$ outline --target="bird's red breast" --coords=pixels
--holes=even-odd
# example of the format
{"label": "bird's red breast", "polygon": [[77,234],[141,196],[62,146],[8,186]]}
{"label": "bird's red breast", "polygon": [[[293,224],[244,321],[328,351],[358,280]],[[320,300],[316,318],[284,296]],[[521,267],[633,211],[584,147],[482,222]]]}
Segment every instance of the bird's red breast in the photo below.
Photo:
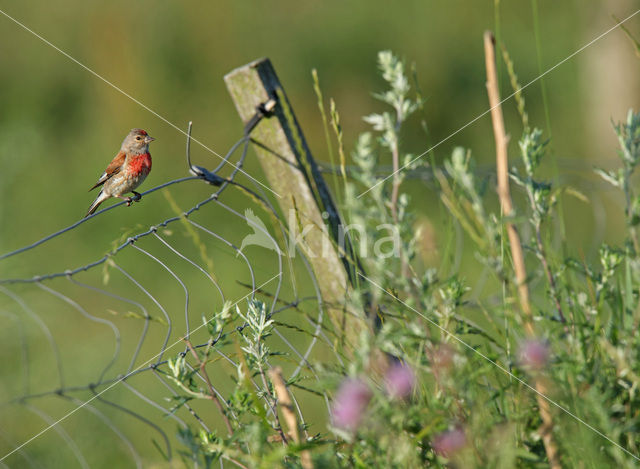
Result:
{"label": "bird's red breast", "polygon": [[147,174],[150,172],[152,164],[151,156],[149,152],[144,154],[138,155],[133,156],[129,162],[126,170],[129,174],[134,175],[142,173]]}

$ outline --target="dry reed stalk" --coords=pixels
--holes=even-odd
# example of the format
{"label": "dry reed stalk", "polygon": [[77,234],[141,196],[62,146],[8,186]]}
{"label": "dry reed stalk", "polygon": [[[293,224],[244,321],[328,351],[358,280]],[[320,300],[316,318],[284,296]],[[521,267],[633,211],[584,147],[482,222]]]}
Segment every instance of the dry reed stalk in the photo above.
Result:
{"label": "dry reed stalk", "polygon": [[[509,184],[507,144],[508,140],[505,129],[497,80],[495,52],[495,40],[491,32],[487,31],[484,35],[484,43],[487,78],[487,89],[491,111],[492,122],[496,147],[497,183],[497,189],[502,211],[504,217],[510,217],[514,214]],[[523,322],[526,333],[531,338],[535,337],[532,312],[530,303],[528,286],[526,282],[527,276],[522,246],[518,232],[514,224],[507,220],[506,226],[516,279],[519,299],[523,315]],[[543,424],[540,431],[551,469],[561,469],[561,465],[558,448],[552,436],[553,421],[549,403],[542,395],[546,395],[546,384],[537,377],[534,382],[540,414]]]}

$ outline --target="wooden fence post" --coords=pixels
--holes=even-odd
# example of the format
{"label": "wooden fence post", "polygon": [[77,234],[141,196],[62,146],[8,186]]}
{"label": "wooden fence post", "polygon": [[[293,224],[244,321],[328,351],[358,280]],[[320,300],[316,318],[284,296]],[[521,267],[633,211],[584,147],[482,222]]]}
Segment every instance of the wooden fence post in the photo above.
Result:
{"label": "wooden fence post", "polygon": [[320,290],[332,321],[338,332],[343,331],[348,344],[354,345],[360,331],[366,324],[363,311],[354,311],[345,307],[345,298],[348,290],[357,280],[356,266],[357,261],[347,236],[341,229],[343,223],[324,180],[313,158],[288,100],[269,59],[263,58],[236,69],[227,74],[224,79],[239,114],[245,124],[251,120],[258,106],[271,99],[275,100],[276,105],[270,116],[262,120],[251,134],[257,156],[272,189],[281,196],[278,201],[291,233],[301,234],[301,228],[308,230],[304,236],[303,251],[312,266],[319,283]]}

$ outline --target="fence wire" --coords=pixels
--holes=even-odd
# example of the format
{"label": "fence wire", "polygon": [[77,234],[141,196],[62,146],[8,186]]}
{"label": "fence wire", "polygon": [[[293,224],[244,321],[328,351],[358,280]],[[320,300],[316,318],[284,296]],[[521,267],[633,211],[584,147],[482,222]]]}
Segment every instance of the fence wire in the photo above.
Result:
{"label": "fence wire", "polygon": [[[318,282],[309,262],[296,245],[294,260],[288,251],[286,224],[259,183],[252,179],[238,181],[251,144],[251,131],[267,113],[258,111],[238,140],[213,170],[191,164],[189,143],[187,137],[187,164],[192,175],[167,182],[143,192],[143,197],[175,185],[186,192],[189,184],[209,184],[216,190],[181,213],[159,221],[147,229],[140,230],[96,260],[58,272],[42,272],[32,277],[0,278],[0,317],[15,327],[19,349],[10,354],[14,363],[4,368],[20,375],[21,384],[2,392],[4,421],[28,421],[31,433],[5,426],[0,429],[0,463],[6,467],[46,467],[39,452],[23,443],[39,431],[33,420],[53,430],[40,438],[55,438],[64,444],[66,456],[84,468],[92,465],[92,442],[71,435],[65,428],[90,428],[102,435],[110,434],[135,467],[142,467],[145,460],[129,427],[131,421],[141,425],[168,460],[176,455],[165,419],[181,428],[194,424],[209,432],[219,425],[219,415],[197,402],[185,402],[176,412],[171,405],[179,398],[179,390],[168,378],[168,361],[178,355],[187,358],[187,364],[204,388],[209,384],[194,362],[184,341],[192,341],[194,348],[212,347],[218,359],[209,365],[216,375],[211,388],[226,409],[234,372],[241,365],[234,347],[215,347],[223,339],[239,337],[249,325],[240,320],[212,340],[201,329],[202,321],[194,319],[194,305],[210,305],[207,319],[227,301],[240,306],[257,299],[267,304],[268,317],[275,320],[274,334],[285,353],[270,359],[272,365],[283,365],[293,387],[292,398],[306,437],[310,435],[299,400],[318,399],[328,411],[329,402],[312,364],[314,353],[344,365],[344,358],[337,353],[333,344],[336,336],[326,316]],[[166,231],[181,224],[198,235],[204,246],[216,246],[234,253],[235,283],[247,293],[238,299],[224,292],[232,281],[222,272],[210,272],[205,264]],[[209,223],[215,213],[224,213],[260,234],[273,245],[267,282],[260,281],[265,269],[239,247],[238,239],[229,239]],[[572,185],[589,191],[595,230],[592,249],[597,249],[604,237],[607,218],[605,185],[595,187],[579,175],[571,174],[558,183]],[[110,346],[100,348],[102,364],[80,365],[86,337],[60,348],[59,341],[68,341],[64,328],[52,326],[51,317],[62,305],[70,312],[63,319],[77,335],[89,331],[101,345],[108,335]],[[0,262],[39,248],[45,252],[50,242],[126,203],[118,202],[26,246],[0,255]],[[236,204],[224,201],[230,187],[239,191],[274,220],[274,235]],[[122,326],[123,314],[105,315],[105,302],[129,309],[127,315],[137,320],[140,327]],[[275,417],[266,383],[252,378],[252,385],[265,402],[265,408]],[[455,228],[456,257],[451,268],[457,271],[461,260],[464,235],[457,224]],[[428,167],[407,174],[430,188],[434,178]],[[81,407],[81,423],[55,422]],[[110,283],[100,285],[100,269],[108,269]],[[152,266],[153,278],[139,272],[141,265]],[[483,280],[471,295],[472,301],[481,295]],[[181,293],[164,298],[174,287]],[[105,329],[98,334],[89,324]],[[38,388],[33,390],[33,383],[39,376]],[[196,285],[196,275],[205,283]],[[67,404],[58,407],[51,400]],[[229,177],[219,175],[229,169]],[[492,177],[489,168],[484,177]],[[488,268],[480,276],[489,276]],[[324,172],[336,170],[325,166]],[[173,348],[181,343],[180,352]],[[54,366],[45,365],[48,358]],[[127,287],[111,287],[116,283]]]}
{"label": "fence wire", "polygon": [[[57,438],[66,450],[59,450],[82,467],[90,467],[92,448],[81,438],[71,436],[65,428],[100,425],[115,437],[136,467],[142,467],[143,459],[126,424],[127,420],[140,423],[168,460],[176,455],[164,419],[168,419],[182,428],[194,423],[209,432],[218,420],[211,410],[196,402],[186,402],[177,412],[167,403],[179,395],[175,385],[166,378],[168,361],[178,355],[191,359],[185,341],[194,340],[193,348],[212,347],[220,361],[209,365],[217,377],[211,387],[226,408],[232,376],[240,364],[233,347],[216,347],[219,340],[241,335],[249,324],[240,321],[211,341],[195,322],[193,304],[223,305],[228,300],[245,310],[247,300],[259,300],[267,304],[269,317],[275,320],[274,334],[280,341],[285,354],[270,359],[271,365],[280,365],[289,371],[288,380],[298,377],[318,382],[310,359],[320,343],[325,343],[323,354],[333,354],[336,360],[343,362],[332,346],[332,328],[327,323],[317,280],[309,263],[299,250],[298,262],[294,264],[283,244],[286,234],[285,224],[259,184],[251,180],[243,184],[237,180],[252,141],[249,133],[266,113],[258,111],[239,140],[232,146],[218,166],[211,170],[190,164],[190,137],[187,142],[187,161],[192,176],[175,179],[143,192],[144,197],[171,186],[187,189],[186,185],[205,182],[215,187],[215,191],[180,214],[160,221],[149,228],[133,234],[99,259],[59,272],[43,272],[28,278],[0,278],[0,315],[17,325],[20,350],[13,354],[16,361],[12,371],[21,375],[21,385],[12,391],[0,409],[6,418],[29,420],[28,429],[38,428],[30,414],[52,430],[38,438]],[[247,292],[240,300],[227,294],[220,273],[209,272],[203,262],[166,234],[165,230],[182,222],[197,233],[205,246],[214,245],[231,251],[244,268],[236,283]],[[229,239],[196,216],[205,211],[208,215],[221,210],[265,237],[274,246],[268,282],[259,283],[255,261],[238,247],[237,239]],[[64,322],[94,335],[97,343],[103,344],[108,333],[110,347],[99,347],[104,363],[85,367],[69,359],[66,342],[58,327],[51,327],[50,315],[57,314],[61,304],[72,314],[64,318]],[[43,467],[37,455],[38,439],[30,447],[23,444],[31,436],[23,431],[15,433],[6,427],[0,433],[1,463],[7,466]],[[280,242],[263,226],[243,214],[244,210],[222,200],[230,188],[235,188],[271,215],[280,238]],[[26,246],[0,255],[0,262],[36,249],[46,252],[48,243],[121,206],[123,202],[106,207],[92,215]],[[305,394],[304,399],[320,399],[328,409],[328,399],[315,385],[293,385],[292,397],[301,422],[305,422],[299,403],[299,393]],[[120,314],[110,319],[101,305],[106,301],[117,310],[128,309],[127,315],[139,320],[139,331],[132,335],[132,327],[122,328]],[[270,390],[258,379],[250,380],[274,418],[268,397]],[[203,289],[190,285],[191,275],[183,273],[185,265],[204,279],[209,288]],[[41,371],[32,369],[35,362],[40,369],[47,358],[54,362],[46,379],[33,380]],[[153,281],[138,272],[143,258],[153,265]],[[181,308],[174,307],[175,295],[167,299],[163,293],[176,287],[181,293]],[[83,415],[71,417],[83,422],[56,422],[79,406]],[[98,272],[102,269],[108,269],[110,279],[108,285],[100,285]],[[205,379],[192,361],[186,364],[205,387]],[[86,351],[78,349],[87,339],[79,339],[71,357],[81,358]],[[285,317],[288,311],[305,318],[307,326]],[[123,281],[128,286],[114,291],[110,286]],[[51,398],[66,403],[62,408],[51,404]],[[219,176],[226,168],[232,168],[228,177]],[[98,333],[87,324],[93,324],[105,330]],[[30,321],[37,326],[39,333],[32,332]],[[38,389],[32,389],[32,381],[38,381]],[[171,349],[180,343],[179,351]]]}

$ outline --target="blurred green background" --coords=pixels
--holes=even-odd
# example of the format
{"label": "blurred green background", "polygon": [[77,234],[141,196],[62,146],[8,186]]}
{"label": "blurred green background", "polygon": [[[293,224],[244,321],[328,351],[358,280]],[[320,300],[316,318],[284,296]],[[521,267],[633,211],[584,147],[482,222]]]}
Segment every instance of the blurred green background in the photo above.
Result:
{"label": "blurred green background", "polygon": [[[383,108],[371,95],[384,86],[376,70],[376,52],[388,48],[414,66],[425,104],[423,117],[428,127],[428,137],[417,120],[406,125],[402,151],[419,155],[487,110],[482,33],[491,28],[508,49],[523,85],[564,59],[637,9],[638,1],[423,1],[277,2],[87,2],[75,1],[0,2],[0,9],[180,128],[194,121],[194,136],[221,155],[240,137],[242,126],[221,78],[233,69],[262,56],[271,58],[317,161],[328,164],[327,147],[312,85],[311,70],[317,68],[325,98],[335,98],[341,117],[348,154],[358,133],[367,128],[361,117]],[[184,135],[4,16],[0,17],[0,254],[19,248],[80,219],[95,196],[86,192],[114,156],[130,127],[142,127],[158,140],[151,147],[155,165],[142,190],[187,174]],[[589,202],[563,197],[567,233],[577,256],[587,255],[604,239],[615,241],[622,219],[617,200],[591,172],[592,166],[615,167],[616,143],[610,122],[624,119],[628,109],[640,105],[640,64],[631,41],[618,28],[524,90],[531,124],[543,128],[551,140],[546,172],[556,185],[571,185],[589,197]],[[32,251],[0,262],[0,278],[28,277],[82,266],[103,256],[115,242],[175,214],[161,192],[156,192],[131,208],[115,209]],[[79,312],[32,285],[12,287],[50,328],[60,347],[68,385],[90,383],[113,354],[113,336],[107,328],[80,319]],[[4,326],[0,348],[4,365],[0,377],[0,398],[3,403],[23,393],[24,367],[20,359],[21,329],[29,346],[30,392],[50,390],[58,386],[57,372],[44,336],[16,303],[4,296],[0,301]],[[92,467],[133,466],[126,447],[97,420],[78,412],[63,424]],[[184,292],[155,262],[129,251],[116,261],[156,292],[177,324],[172,341],[183,335]],[[116,322],[122,334],[122,356],[111,371],[114,375],[127,368],[142,323],[109,314],[113,302],[63,281],[47,283]],[[495,148],[488,114],[435,148],[435,162],[440,163],[456,145],[471,148],[483,174],[491,174]],[[34,462],[51,468],[78,464],[60,435],[51,430],[5,461],[11,468]],[[228,298],[235,301],[248,291],[236,282],[248,282],[246,267],[229,249],[201,235]],[[44,427],[46,421],[18,406],[2,407],[0,453],[6,453]],[[186,265],[172,266],[197,294],[192,299],[193,323],[203,314],[211,315],[223,303],[205,279]],[[151,443],[149,428],[117,412],[109,414],[138,450],[146,465],[167,465]],[[208,207],[196,220],[237,245],[250,230],[242,220],[223,209]],[[408,181],[414,211],[439,227],[435,196],[420,182]],[[182,210],[207,197],[211,188],[191,181],[169,189]],[[248,249],[259,284],[276,274],[273,254],[257,248]],[[176,223],[161,233],[195,259],[201,254],[183,228]],[[512,100],[504,104],[512,158],[516,157],[516,141],[522,129]],[[51,397],[32,402],[57,419],[74,405]],[[176,425],[146,404],[137,409],[173,436]],[[154,326],[141,358],[155,354],[166,330]],[[215,167],[220,158],[195,145],[192,155],[198,165]],[[248,198],[228,190],[223,201],[243,214]],[[147,395],[161,402],[167,391],[152,380],[141,382]],[[115,292],[130,288],[129,282],[112,272],[108,288]],[[245,171],[263,181],[260,168],[250,150]],[[103,271],[97,268],[77,280],[101,285]],[[113,389],[111,399],[138,403],[126,389]],[[502,97],[512,93],[505,70],[501,64]],[[323,408],[311,410],[320,431],[324,431]],[[626,23],[629,30],[640,38],[640,16]],[[161,246],[149,238],[140,246],[157,253]],[[473,259],[464,262],[469,276],[479,267]],[[303,279],[300,288],[303,295],[313,289]],[[282,295],[292,298],[291,286],[286,284]]]}

